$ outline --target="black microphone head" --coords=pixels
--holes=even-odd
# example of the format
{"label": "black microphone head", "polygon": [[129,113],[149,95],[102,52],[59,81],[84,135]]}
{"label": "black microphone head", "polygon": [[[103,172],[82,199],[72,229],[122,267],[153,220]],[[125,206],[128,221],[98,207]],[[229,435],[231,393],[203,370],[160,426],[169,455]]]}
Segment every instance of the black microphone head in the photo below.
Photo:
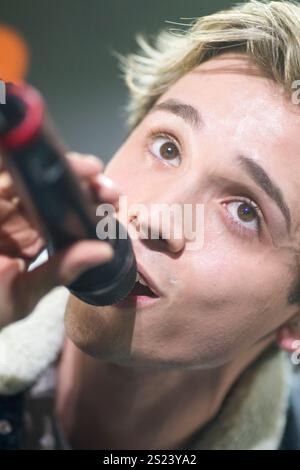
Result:
{"label": "black microphone head", "polygon": [[[103,264],[90,269],[86,272],[80,275],[78,279],[72,282],[71,285],[67,286],[72,293],[85,302],[94,305],[102,306],[114,304],[124,299],[131,292],[135,285],[137,272],[137,268],[136,259],[134,254],[131,240],[130,240],[128,233],[126,238],[119,238],[112,240],[108,240],[111,244],[114,251],[114,255],[113,259]],[[118,230],[126,233],[124,226],[117,221],[116,222]]]}

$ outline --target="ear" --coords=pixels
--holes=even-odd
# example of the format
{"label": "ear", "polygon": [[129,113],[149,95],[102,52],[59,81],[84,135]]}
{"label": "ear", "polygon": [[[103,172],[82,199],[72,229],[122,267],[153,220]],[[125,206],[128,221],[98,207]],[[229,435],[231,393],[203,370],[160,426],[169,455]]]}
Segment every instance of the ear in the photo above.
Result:
{"label": "ear", "polygon": [[299,349],[300,345],[300,318],[292,320],[278,328],[276,335],[276,341],[279,347],[287,352],[292,353]]}

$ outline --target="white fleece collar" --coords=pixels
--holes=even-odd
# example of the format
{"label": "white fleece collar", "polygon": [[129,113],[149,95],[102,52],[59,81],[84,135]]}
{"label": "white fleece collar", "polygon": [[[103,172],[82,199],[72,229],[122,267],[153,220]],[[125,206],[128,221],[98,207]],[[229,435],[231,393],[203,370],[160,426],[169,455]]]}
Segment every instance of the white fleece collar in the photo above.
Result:
{"label": "white fleece collar", "polygon": [[273,345],[257,359],[240,377],[227,396],[217,416],[194,437],[190,449],[223,450],[275,450],[279,447],[285,427],[292,373],[292,367],[287,354]]}
{"label": "white fleece collar", "polygon": [[65,287],[58,287],[53,290],[42,299],[30,315],[25,319],[12,324],[4,328],[0,332],[0,394],[8,395],[12,395],[24,390],[34,383],[40,375],[56,358],[62,347],[64,335],[64,317],[65,309],[69,293]]}

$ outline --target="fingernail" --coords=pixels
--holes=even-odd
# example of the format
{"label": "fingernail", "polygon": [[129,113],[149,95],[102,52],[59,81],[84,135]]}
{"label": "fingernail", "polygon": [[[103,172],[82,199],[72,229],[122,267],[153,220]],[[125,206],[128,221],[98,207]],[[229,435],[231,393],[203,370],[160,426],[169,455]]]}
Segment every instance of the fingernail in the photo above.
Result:
{"label": "fingernail", "polygon": [[26,264],[24,260],[20,258],[18,258],[14,261],[17,261],[18,267],[20,272],[22,272],[26,271]]}
{"label": "fingernail", "polygon": [[97,178],[99,183],[104,185],[108,188],[112,189],[116,189],[116,187],[114,183],[110,178],[103,174],[100,174]]}
{"label": "fingernail", "polygon": [[106,244],[102,246],[101,250],[103,254],[109,258],[111,258],[113,256],[114,252],[113,248],[112,247],[112,246],[107,243]]}

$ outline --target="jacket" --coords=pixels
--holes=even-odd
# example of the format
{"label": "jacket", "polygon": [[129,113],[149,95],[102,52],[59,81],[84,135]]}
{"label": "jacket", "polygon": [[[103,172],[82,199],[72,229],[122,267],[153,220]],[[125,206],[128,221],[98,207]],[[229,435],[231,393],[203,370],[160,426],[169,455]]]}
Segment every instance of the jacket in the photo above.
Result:
{"label": "jacket", "polygon": [[[28,317],[3,329],[0,333],[0,449],[71,449],[65,440],[53,412],[56,365],[60,355],[64,339],[64,330],[63,319],[69,291],[61,286],[44,297]],[[206,449],[255,450],[300,449],[300,371],[291,365],[288,355],[273,345],[267,350],[242,373],[227,395],[217,415],[210,423],[193,435],[185,449],[198,450]]]}

